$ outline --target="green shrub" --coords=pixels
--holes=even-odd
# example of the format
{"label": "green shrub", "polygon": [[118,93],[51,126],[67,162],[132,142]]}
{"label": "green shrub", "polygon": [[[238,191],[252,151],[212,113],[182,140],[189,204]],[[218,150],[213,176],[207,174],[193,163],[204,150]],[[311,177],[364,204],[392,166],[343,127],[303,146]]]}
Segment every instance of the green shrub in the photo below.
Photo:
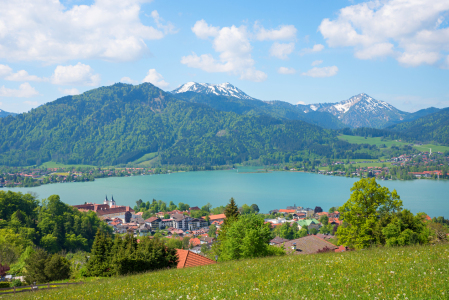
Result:
{"label": "green shrub", "polygon": [[10,287],[18,287],[22,286],[22,284],[21,280],[17,279],[14,280],[10,282]]}
{"label": "green shrub", "polygon": [[8,282],[0,282],[0,288],[6,288],[10,287],[10,283]]}

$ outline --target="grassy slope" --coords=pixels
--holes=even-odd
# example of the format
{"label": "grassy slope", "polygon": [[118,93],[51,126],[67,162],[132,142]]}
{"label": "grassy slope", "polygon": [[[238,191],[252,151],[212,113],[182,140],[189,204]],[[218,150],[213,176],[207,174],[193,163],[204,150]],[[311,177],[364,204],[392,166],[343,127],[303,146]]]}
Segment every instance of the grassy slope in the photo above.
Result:
{"label": "grassy slope", "polygon": [[[410,143],[403,142],[397,141],[381,141],[381,137],[369,137],[365,138],[360,136],[354,136],[342,135],[337,138],[347,141],[351,143],[358,144],[364,144],[375,145],[379,146],[385,144],[389,148],[394,145],[399,146],[409,145]],[[412,146],[419,151],[429,151],[431,147],[433,152],[441,151],[442,152],[449,150],[449,146],[440,146],[432,144],[425,145],[420,146],[416,145]]]}
{"label": "grassy slope", "polygon": [[20,299],[181,299],[345,299],[437,299],[448,299],[449,285],[449,244],[433,246],[421,246],[397,248],[379,248],[365,251],[279,257],[228,262],[215,265],[177,270],[167,270],[119,278],[103,279],[80,286],[74,286],[53,291],[15,295]]}

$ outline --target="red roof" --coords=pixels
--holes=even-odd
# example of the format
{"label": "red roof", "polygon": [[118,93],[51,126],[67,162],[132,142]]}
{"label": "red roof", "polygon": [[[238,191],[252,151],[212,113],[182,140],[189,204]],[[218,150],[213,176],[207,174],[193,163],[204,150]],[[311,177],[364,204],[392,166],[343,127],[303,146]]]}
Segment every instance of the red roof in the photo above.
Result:
{"label": "red roof", "polygon": [[[211,215],[209,216],[209,220],[214,221],[212,220],[225,219],[226,217],[226,215],[224,214],[220,214],[216,215]],[[203,218],[205,218],[204,216]]]}
{"label": "red roof", "polygon": [[190,240],[190,244],[194,246],[194,247],[200,245],[201,243],[201,241],[197,238],[193,238],[191,239]]}
{"label": "red roof", "polygon": [[279,213],[295,213],[296,211],[297,210],[291,209],[279,209]]}
{"label": "red roof", "polygon": [[192,252],[188,250],[177,249],[177,254],[179,259],[178,263],[177,268],[182,268],[200,266],[204,265],[215,264],[216,262],[210,259],[197,254]]}
{"label": "red roof", "polygon": [[335,248],[335,252],[342,252],[347,251],[346,247],[344,246],[339,246],[336,250]]}

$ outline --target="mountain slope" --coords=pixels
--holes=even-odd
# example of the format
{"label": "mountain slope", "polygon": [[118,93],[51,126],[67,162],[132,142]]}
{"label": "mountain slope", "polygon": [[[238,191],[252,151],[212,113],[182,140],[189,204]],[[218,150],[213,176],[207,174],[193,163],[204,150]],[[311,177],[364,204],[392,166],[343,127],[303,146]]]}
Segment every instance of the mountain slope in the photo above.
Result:
{"label": "mountain slope", "polygon": [[286,120],[301,120],[324,128],[333,129],[339,129],[346,126],[338,120],[338,118],[327,112],[317,112],[305,113],[303,107],[285,102],[281,101],[263,101],[252,98],[252,100],[207,94],[188,91],[180,93],[174,94],[175,97],[189,102],[204,104],[221,111],[232,112],[239,114],[258,116],[265,115]]}
{"label": "mountain slope", "polygon": [[335,116],[348,127],[355,128],[362,127],[383,128],[403,122],[410,121],[435,112],[439,110],[439,109],[433,107],[421,110],[417,112],[413,113],[404,112],[385,102],[373,98],[366,94],[362,93],[340,102],[334,103],[319,103],[306,106],[305,112],[328,112]]}
{"label": "mountain slope", "polygon": [[67,96],[41,106],[28,113],[21,114],[13,118],[0,118],[0,165],[33,165],[49,161],[76,164],[111,165],[123,164],[134,161],[148,153],[156,153],[160,163],[195,165],[236,163],[259,158],[264,162],[298,161],[308,157],[344,157],[369,158],[365,148],[336,140],[335,133],[301,121],[281,120],[265,116],[240,115],[232,112],[219,111],[203,104],[192,103],[180,100],[148,83],[136,86],[121,84],[95,89],[76,96]]}
{"label": "mountain slope", "polygon": [[391,105],[383,101],[376,100],[369,96],[363,93],[352,97],[350,99],[335,103],[314,104],[309,105],[310,111],[328,112],[337,117],[341,121],[349,127],[355,128],[358,127],[363,127],[382,128],[390,124],[403,120],[408,114],[397,109]]}
{"label": "mountain slope", "polygon": [[173,95],[174,94],[189,92],[193,92],[203,94],[208,94],[220,96],[225,96],[234,97],[240,99],[246,99],[250,100],[254,99],[236,87],[229,83],[215,84],[189,82],[185,84],[172,91]]}
{"label": "mountain slope", "polygon": [[15,113],[7,112],[3,110],[0,109],[0,118],[3,118],[9,116],[9,115],[14,116],[17,114]]}
{"label": "mountain slope", "polygon": [[449,108],[445,108],[438,111],[432,114],[419,118],[415,120],[394,125],[387,128],[389,130],[400,132],[407,136],[409,138],[416,141],[427,142],[435,142],[446,145],[449,145]]}

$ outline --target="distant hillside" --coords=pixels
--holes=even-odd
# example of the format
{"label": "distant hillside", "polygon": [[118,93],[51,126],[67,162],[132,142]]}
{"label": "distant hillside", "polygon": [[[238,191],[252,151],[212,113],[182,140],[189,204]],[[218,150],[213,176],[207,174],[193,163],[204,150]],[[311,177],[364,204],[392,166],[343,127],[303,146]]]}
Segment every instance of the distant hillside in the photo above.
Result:
{"label": "distant hillside", "polygon": [[3,118],[9,116],[9,115],[14,116],[17,114],[15,113],[7,112],[3,110],[0,109],[0,118]]}
{"label": "distant hillside", "polygon": [[211,165],[233,164],[260,158],[262,163],[298,161],[308,157],[339,157],[370,158],[369,149],[338,140],[335,133],[301,121],[276,119],[268,116],[240,115],[236,113],[217,110],[207,105],[180,100],[150,84],[146,83],[136,86],[121,84],[95,89],[76,96],[67,96],[48,103],[14,118],[0,118],[0,163],[4,165],[32,165],[50,161],[72,164],[107,165],[114,165],[132,162],[150,153],[160,164]]}
{"label": "distant hillside", "polygon": [[417,119],[412,121],[402,123],[388,127],[387,129],[392,131],[399,132],[411,139],[416,141],[427,142],[436,142],[445,145],[449,145],[449,108],[445,108],[438,111],[434,113]]}
{"label": "distant hillside", "polygon": [[258,100],[248,95],[230,83],[214,84],[189,82],[170,92],[175,96],[186,101],[206,104],[218,110],[235,112],[239,114],[266,115],[284,119],[301,120],[326,128],[333,129],[340,129],[346,127],[352,128],[367,127],[380,129],[403,122],[413,120],[418,118],[438,111],[438,109],[433,107],[413,113],[404,112],[383,101],[377,100],[364,93],[356,95],[346,100],[334,103],[319,103],[307,105],[303,105],[299,104],[295,105],[282,101],[266,101]]}
{"label": "distant hillside", "polygon": [[233,112],[237,114],[259,116],[264,115],[287,120],[300,120],[329,129],[338,129],[346,127],[338,118],[327,112],[315,112],[305,113],[301,106],[291,104],[287,102],[279,101],[263,101],[252,98],[250,99],[240,99],[240,98],[224,96],[187,91],[173,95],[180,99],[194,103],[202,103],[220,111]]}

